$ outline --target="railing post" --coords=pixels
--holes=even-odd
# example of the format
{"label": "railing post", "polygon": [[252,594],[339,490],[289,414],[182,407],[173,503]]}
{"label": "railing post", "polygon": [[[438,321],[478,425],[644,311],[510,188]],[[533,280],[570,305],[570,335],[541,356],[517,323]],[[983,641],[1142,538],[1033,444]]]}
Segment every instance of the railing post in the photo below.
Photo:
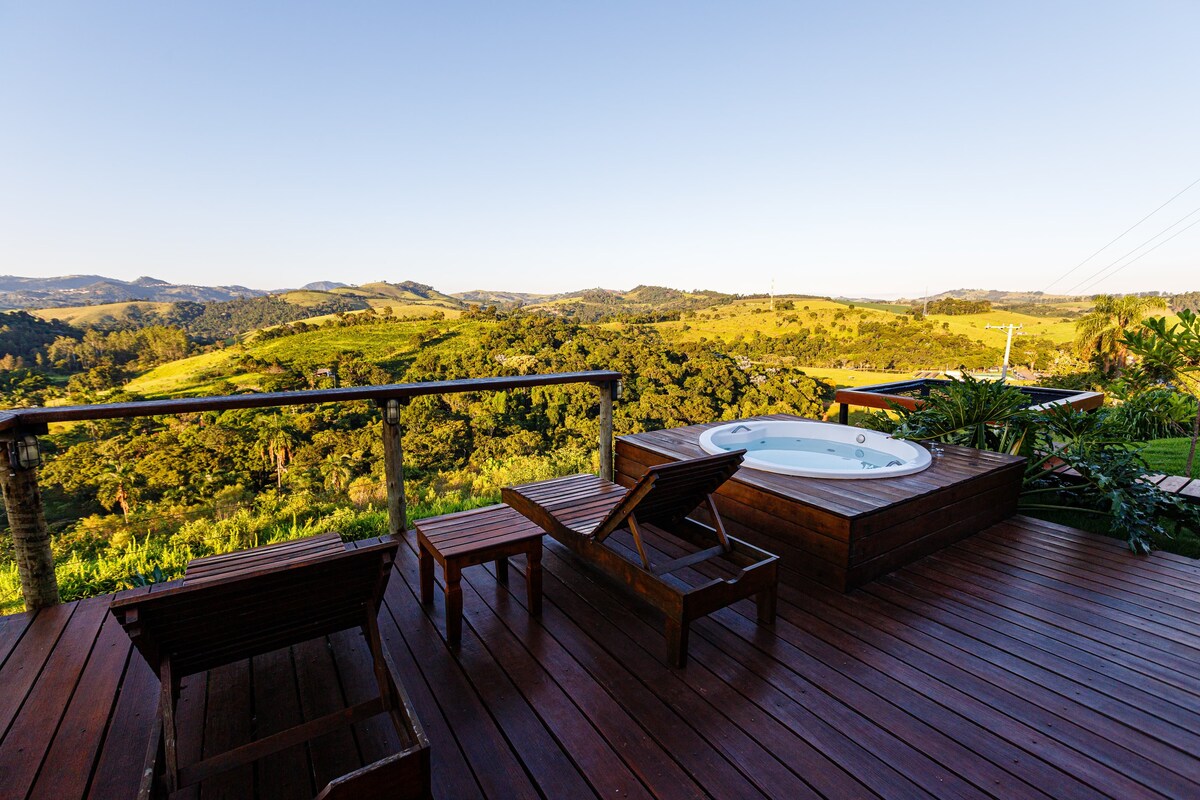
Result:
{"label": "railing post", "polygon": [[40,460],[35,436],[29,435],[18,435],[0,443],[0,482],[13,543],[26,610],[31,611],[61,603],[55,571],[55,566],[38,483],[37,466]]}
{"label": "railing post", "polygon": [[385,401],[381,404],[383,413],[382,430],[389,524],[389,533],[394,536],[401,536],[406,530],[406,504],[403,469],[402,444],[402,427],[400,423],[400,410],[405,401],[394,398]]}
{"label": "railing post", "polygon": [[606,381],[599,384],[600,394],[599,441],[600,477],[610,481],[614,480],[613,423],[613,402],[617,389],[617,381]]}

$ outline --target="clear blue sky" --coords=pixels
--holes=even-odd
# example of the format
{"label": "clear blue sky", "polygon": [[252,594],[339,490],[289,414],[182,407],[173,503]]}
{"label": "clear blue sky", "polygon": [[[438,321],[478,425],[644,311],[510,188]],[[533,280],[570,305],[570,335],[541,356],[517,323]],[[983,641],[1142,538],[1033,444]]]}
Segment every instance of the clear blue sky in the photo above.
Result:
{"label": "clear blue sky", "polygon": [[[969,287],[1040,290],[1200,175],[1199,3],[1189,2],[519,2],[72,2],[0,0],[0,274],[47,275],[86,273],[275,288],[317,281],[419,280],[449,291],[484,288],[542,291],[648,283],[743,292],[781,291],[880,296]],[[1100,284],[1095,291],[1200,289],[1200,224]],[[1053,289],[1067,290],[1200,205],[1200,184]]]}

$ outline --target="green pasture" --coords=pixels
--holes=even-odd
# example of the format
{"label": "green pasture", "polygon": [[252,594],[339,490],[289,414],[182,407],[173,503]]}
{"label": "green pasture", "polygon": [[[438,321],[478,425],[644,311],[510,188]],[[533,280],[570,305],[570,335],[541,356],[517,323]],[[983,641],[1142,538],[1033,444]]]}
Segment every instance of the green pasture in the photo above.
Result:
{"label": "green pasture", "polygon": [[[1172,475],[1184,475],[1187,457],[1190,446],[1190,437],[1153,440],[1147,443],[1141,452],[1143,457],[1149,465],[1152,471]],[[1189,477],[1200,478],[1200,453],[1199,451]]]}
{"label": "green pasture", "polygon": [[173,304],[168,302],[130,301],[126,302],[72,307],[56,307],[40,309],[30,309],[31,314],[45,320],[58,319],[74,325],[97,325],[111,320],[120,321],[128,319],[131,310],[137,309],[143,312],[152,312],[164,314],[171,310]]}

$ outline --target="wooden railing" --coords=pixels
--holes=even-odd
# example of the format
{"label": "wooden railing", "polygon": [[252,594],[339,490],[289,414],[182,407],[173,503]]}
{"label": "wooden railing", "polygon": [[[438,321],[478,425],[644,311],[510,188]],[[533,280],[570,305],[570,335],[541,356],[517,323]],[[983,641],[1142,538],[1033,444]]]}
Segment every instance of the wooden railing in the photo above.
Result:
{"label": "wooden railing", "polygon": [[37,437],[46,434],[50,423],[156,416],[238,409],[277,407],[372,400],[380,406],[390,533],[403,534],[406,523],[400,408],[413,397],[483,391],[498,391],[567,384],[593,384],[600,389],[599,428],[600,475],[613,479],[613,402],[622,373],[610,371],[576,372],[297,391],[76,406],[23,408],[0,411],[0,477],[26,608],[30,610],[60,603],[53,556],[39,489],[35,459]]}

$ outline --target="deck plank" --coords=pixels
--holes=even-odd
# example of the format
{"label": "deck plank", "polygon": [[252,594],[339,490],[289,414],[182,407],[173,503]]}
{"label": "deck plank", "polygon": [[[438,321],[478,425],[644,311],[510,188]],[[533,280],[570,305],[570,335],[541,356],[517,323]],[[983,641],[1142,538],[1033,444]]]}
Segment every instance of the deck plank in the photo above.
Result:
{"label": "deck plank", "polygon": [[[20,787],[20,796],[26,796],[43,763],[101,629],[101,625],[107,616],[108,599],[102,597],[80,602],[27,694],[18,713],[4,736],[4,748],[0,749],[0,774],[7,786]],[[60,765],[47,765],[47,769],[57,769]],[[111,698],[102,698],[100,702],[111,702]]]}
{"label": "deck plank", "polygon": [[2,669],[8,657],[20,641],[24,633],[28,628],[36,614],[25,612],[0,616],[0,669]]}
{"label": "deck plank", "polygon": [[[621,758],[612,742],[607,741],[553,676],[551,667],[530,653],[525,646],[494,625],[484,625],[492,615],[485,616],[476,597],[464,604],[464,620],[479,639],[480,648],[474,651],[463,650],[459,662],[470,669],[471,663],[465,659],[469,654],[492,661],[504,671],[528,704],[542,719],[546,727],[564,750],[572,755],[577,766],[600,796],[643,797],[651,796],[632,769]],[[414,593],[417,586],[416,552],[411,548],[401,548],[395,563],[410,592]],[[502,788],[490,789],[485,783],[490,777],[476,773],[489,797]],[[469,571],[464,574],[464,594],[473,589]],[[644,735],[639,728],[628,730],[629,740]],[[441,601],[442,591],[437,591],[434,596]],[[628,745],[628,739],[615,745]]]}
{"label": "deck plank", "polygon": [[0,694],[0,739],[4,739],[26,698],[38,679],[46,662],[52,655],[59,641],[60,636],[78,607],[76,602],[43,609],[31,615],[27,633],[9,646],[10,652],[0,671],[0,686],[4,687]]}
{"label": "deck plank", "polygon": [[[543,554],[544,563],[553,563],[548,580],[554,604],[614,653],[626,660],[648,686],[652,686],[674,707],[687,714],[691,724],[770,797],[800,797],[820,796],[850,796],[862,794],[864,787],[771,716],[765,714],[700,662],[689,663],[687,670],[671,670],[661,661],[662,641],[661,619],[649,608],[625,602],[597,584],[593,575],[560,546],[549,546]],[[812,787],[801,776],[809,776]]]}
{"label": "deck plank", "polygon": [[[296,644],[292,649],[297,666],[298,689],[304,720],[310,721],[345,708],[345,697],[338,679],[335,663],[327,637]],[[314,782],[317,787],[323,787],[335,778],[361,766],[360,754],[351,729],[341,728],[322,735],[308,744],[313,766]]]}
{"label": "deck plank", "polygon": [[[292,650],[289,646],[250,659],[254,693],[256,739],[289,729],[303,723]],[[258,795],[266,800],[273,798],[288,798],[314,794],[319,787],[313,787],[311,766],[306,745],[298,744],[266,757],[259,761],[255,768],[255,782]]]}
{"label": "deck plank", "polygon": [[[102,741],[102,734],[117,699],[117,690],[132,652],[132,645],[114,616],[105,614],[99,635],[45,759],[54,768],[41,770],[29,794],[30,800],[54,800],[65,797],[80,797],[85,794]],[[131,746],[137,749],[137,743],[132,741]]]}
{"label": "deck plank", "polygon": [[[644,674],[631,668],[629,649],[618,649],[615,656],[596,639],[594,630],[577,626],[552,603],[544,609],[540,623],[591,678],[620,703],[630,718],[640,724],[666,755],[670,754],[682,769],[705,790],[719,796],[749,798],[762,796],[745,774],[737,770],[694,729],[688,718],[644,683]],[[525,607],[523,587],[509,595],[507,588],[496,580],[490,569],[477,569],[468,573],[472,588],[516,636],[529,640],[540,634]],[[667,673],[654,659],[655,671]],[[641,666],[650,669],[651,660],[646,658]]]}
{"label": "deck plank", "polygon": [[[253,740],[253,696],[251,663],[248,659],[218,666],[208,672],[208,696],[203,742],[203,757],[208,758],[226,752]],[[254,769],[252,765],[246,765],[210,777],[199,785],[201,800],[234,800],[254,796]]]}

